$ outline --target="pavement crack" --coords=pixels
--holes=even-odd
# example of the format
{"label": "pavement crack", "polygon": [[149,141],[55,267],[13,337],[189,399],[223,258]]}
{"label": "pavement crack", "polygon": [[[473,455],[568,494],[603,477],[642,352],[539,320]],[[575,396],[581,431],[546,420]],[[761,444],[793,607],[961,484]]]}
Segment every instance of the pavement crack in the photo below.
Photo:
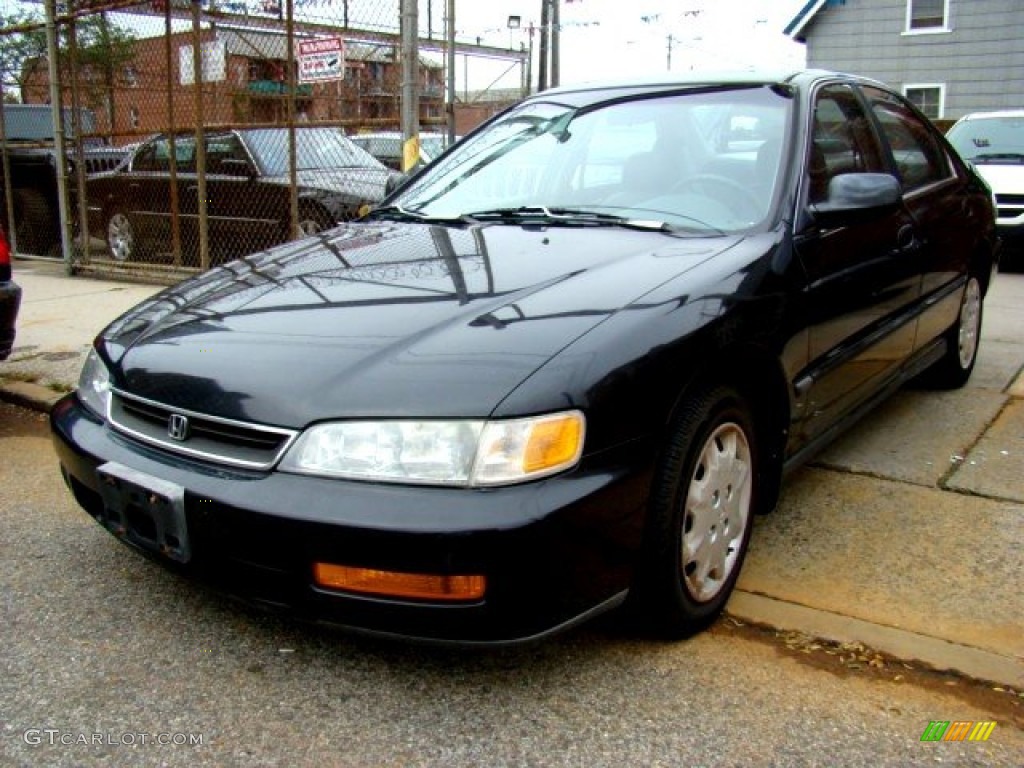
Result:
{"label": "pavement crack", "polygon": [[[997,498],[981,494],[969,492],[964,492],[959,489],[949,487],[948,483],[959,470],[974,449],[978,447],[993,426],[1006,412],[1013,401],[1013,397],[1008,397],[994,416],[985,423],[982,428],[975,433],[972,441],[962,450],[957,452],[954,456],[961,457],[959,461],[951,462],[951,466],[939,478],[936,485],[939,489],[970,496],[977,496],[983,498]],[[1006,500],[997,497],[999,501]]]}

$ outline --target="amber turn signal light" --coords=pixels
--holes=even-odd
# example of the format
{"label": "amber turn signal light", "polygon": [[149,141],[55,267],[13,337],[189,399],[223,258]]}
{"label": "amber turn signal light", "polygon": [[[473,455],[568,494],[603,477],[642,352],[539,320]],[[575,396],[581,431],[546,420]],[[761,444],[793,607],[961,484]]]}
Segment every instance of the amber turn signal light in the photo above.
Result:
{"label": "amber turn signal light", "polygon": [[484,575],[443,575],[396,572],[344,566],[327,563],[315,562],[314,567],[314,582],[321,587],[364,594],[448,602],[480,600],[485,593],[486,579]]}

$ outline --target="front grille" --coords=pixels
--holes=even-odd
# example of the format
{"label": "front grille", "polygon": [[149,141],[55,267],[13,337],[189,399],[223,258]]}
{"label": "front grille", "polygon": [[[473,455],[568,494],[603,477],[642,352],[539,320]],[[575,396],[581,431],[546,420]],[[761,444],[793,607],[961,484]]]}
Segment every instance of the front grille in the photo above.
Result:
{"label": "front grille", "polygon": [[997,193],[995,196],[998,205],[1019,206],[1024,207],[1024,194],[1003,194]]}
{"label": "front grille", "polygon": [[[296,431],[221,418],[172,407],[150,400],[114,390],[111,397],[110,420],[115,428],[144,442],[156,445],[172,452],[239,467],[258,469],[270,469],[278,461],[297,436]],[[172,438],[172,426],[178,426],[178,433]],[[176,419],[177,425],[172,425],[172,417],[183,417]]]}

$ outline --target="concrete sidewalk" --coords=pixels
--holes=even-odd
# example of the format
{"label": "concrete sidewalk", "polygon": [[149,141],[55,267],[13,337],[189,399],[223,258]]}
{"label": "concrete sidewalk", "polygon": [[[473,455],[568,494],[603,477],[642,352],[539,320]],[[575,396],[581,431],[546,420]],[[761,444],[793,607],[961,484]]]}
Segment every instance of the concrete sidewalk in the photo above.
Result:
{"label": "concrete sidewalk", "polygon": [[[777,513],[758,520],[738,590],[727,608],[735,618],[844,643],[856,642],[885,653],[1022,690],[1024,686],[1024,598],[1021,591],[1024,538],[1024,378],[1024,275],[999,275],[986,302],[981,353],[971,384],[955,393],[904,390],[788,481]],[[14,274],[24,291],[15,352],[0,368],[0,397],[43,408],[75,384],[81,363],[94,335],[123,311],[156,292],[160,287],[65,276],[60,263],[17,261]]]}

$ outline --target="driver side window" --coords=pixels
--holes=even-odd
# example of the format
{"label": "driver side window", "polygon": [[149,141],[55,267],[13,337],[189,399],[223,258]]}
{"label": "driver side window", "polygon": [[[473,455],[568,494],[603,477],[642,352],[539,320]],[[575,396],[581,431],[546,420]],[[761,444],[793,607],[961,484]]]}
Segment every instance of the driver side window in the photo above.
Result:
{"label": "driver side window", "polygon": [[861,172],[885,172],[881,151],[860,101],[849,87],[843,84],[823,87],[817,94],[813,115],[812,140],[807,161],[806,180],[809,203],[823,202],[827,197],[829,182],[839,174]]}

